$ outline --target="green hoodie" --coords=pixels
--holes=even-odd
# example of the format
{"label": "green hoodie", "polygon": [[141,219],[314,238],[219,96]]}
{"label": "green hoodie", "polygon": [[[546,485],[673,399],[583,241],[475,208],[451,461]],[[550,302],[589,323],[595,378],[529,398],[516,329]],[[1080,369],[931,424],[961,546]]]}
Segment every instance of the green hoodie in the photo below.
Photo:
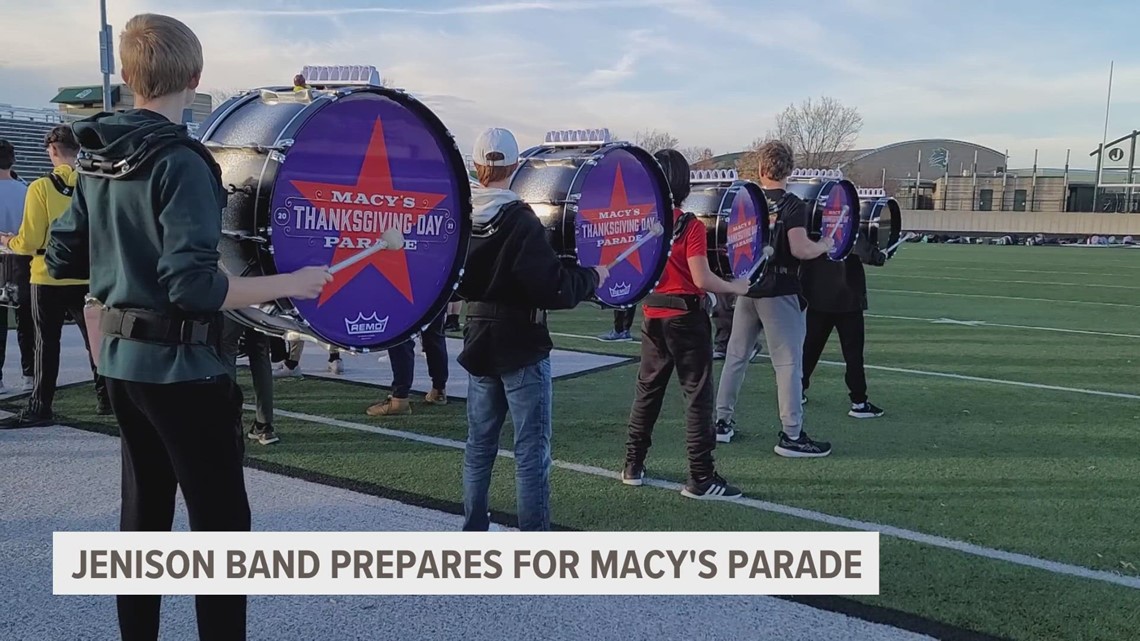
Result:
{"label": "green hoodie", "polygon": [[[91,294],[109,308],[150,310],[177,317],[206,317],[218,313],[228,292],[228,280],[218,269],[221,214],[225,201],[216,165],[208,164],[199,153],[185,143],[165,147],[146,160],[133,159],[108,176],[82,172],[69,210],[53,224],[44,263],[55,278],[86,278],[89,270]],[[229,371],[217,347],[205,345],[166,345],[104,336],[98,372],[107,377],[127,381],[162,384],[199,380],[222,375]],[[189,138],[184,127],[146,109],[101,115],[76,122],[73,128],[85,154],[109,160],[125,160],[154,142],[154,134]]]}

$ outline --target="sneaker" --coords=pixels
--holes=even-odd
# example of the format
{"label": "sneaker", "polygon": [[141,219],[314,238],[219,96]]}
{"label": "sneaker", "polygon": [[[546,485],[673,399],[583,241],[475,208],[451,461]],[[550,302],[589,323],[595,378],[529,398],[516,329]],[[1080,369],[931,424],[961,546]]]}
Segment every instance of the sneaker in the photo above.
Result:
{"label": "sneaker", "polygon": [[682,496],[700,500],[728,500],[742,497],[742,491],[738,488],[731,485],[717,473],[700,482],[690,479],[685,485],[681,491]]}
{"label": "sneaker", "polygon": [[720,361],[725,360],[726,356],[726,352],[721,350],[715,350],[713,353],[713,361]]}
{"label": "sneaker", "polygon": [[884,415],[884,410],[874,405],[868,401],[858,404],[853,403],[849,412],[849,416],[860,419],[878,418]]}
{"label": "sneaker", "polygon": [[801,399],[801,405],[806,405],[808,402],[808,397],[804,394]]}
{"label": "sneaker", "polygon": [[638,487],[643,485],[645,475],[644,466],[642,463],[627,462],[621,474],[621,480],[623,484],[630,486],[634,486]]}
{"label": "sneaker", "polygon": [[446,332],[460,332],[461,328],[459,319],[459,315],[447,315],[443,329]]}
{"label": "sneaker", "polygon": [[599,340],[607,342],[627,341],[632,340],[630,332],[620,332],[612,329],[611,331],[598,337]]}
{"label": "sneaker", "polygon": [[330,374],[339,376],[343,374],[344,370],[342,360],[338,359],[328,362],[327,369]]}
{"label": "sneaker", "polygon": [[0,420],[0,429],[22,429],[51,426],[55,424],[54,417],[50,415],[43,416],[31,414],[26,410],[22,410],[14,415],[4,419]]}
{"label": "sneaker", "polygon": [[774,448],[775,453],[785,458],[819,458],[828,456],[831,452],[831,444],[827,442],[814,442],[805,432],[801,432],[799,439],[795,440],[790,439],[785,433],[781,432],[778,443]]}
{"label": "sneaker", "polygon": [[424,400],[425,404],[442,406],[447,404],[448,400],[446,390],[444,389],[433,389],[425,395]]}
{"label": "sneaker", "polygon": [[100,416],[108,416],[114,414],[109,400],[105,397],[99,397],[97,400],[97,405],[96,414]]}
{"label": "sneaker", "polygon": [[754,346],[750,354],[748,359],[749,363],[754,363],[757,358],[760,354],[761,350],[759,346]]}
{"label": "sneaker", "polygon": [[246,436],[251,440],[257,441],[260,445],[270,445],[280,441],[273,428],[272,425],[262,424],[255,422]]}
{"label": "sneaker", "polygon": [[413,412],[407,399],[397,399],[390,396],[384,402],[375,404],[366,409],[366,414],[371,417],[409,415]]}
{"label": "sneaker", "polygon": [[283,366],[279,369],[273,371],[273,378],[303,378],[302,372],[299,366],[292,368]]}
{"label": "sneaker", "polygon": [[735,433],[735,425],[734,421],[717,420],[715,425],[716,435],[716,441],[719,443],[730,443]]}
{"label": "sneaker", "polygon": [[35,383],[35,378],[32,376],[25,376],[23,379],[22,391],[33,391]]}

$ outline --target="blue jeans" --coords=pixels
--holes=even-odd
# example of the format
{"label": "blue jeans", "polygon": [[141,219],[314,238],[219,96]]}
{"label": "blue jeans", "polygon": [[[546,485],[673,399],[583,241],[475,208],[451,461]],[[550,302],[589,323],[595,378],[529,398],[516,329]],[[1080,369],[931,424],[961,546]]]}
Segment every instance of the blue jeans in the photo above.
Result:
{"label": "blue jeans", "polygon": [[549,358],[536,364],[498,376],[470,376],[467,401],[468,431],[463,470],[464,491],[465,531],[485,531],[490,528],[489,489],[493,466],[498,453],[501,428],[509,410],[514,427],[518,525],[522,531],[548,531],[550,527],[550,471],[552,467],[551,440],[552,382]]}

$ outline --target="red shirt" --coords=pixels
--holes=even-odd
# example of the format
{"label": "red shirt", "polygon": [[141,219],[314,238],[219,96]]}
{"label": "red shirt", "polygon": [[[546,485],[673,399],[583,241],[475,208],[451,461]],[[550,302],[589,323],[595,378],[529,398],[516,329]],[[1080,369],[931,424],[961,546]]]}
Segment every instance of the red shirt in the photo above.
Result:
{"label": "red shirt", "polygon": [[[681,237],[677,239],[673,246],[665,269],[658,285],[653,293],[673,295],[696,295],[701,296],[705,294],[694,282],[688,262],[691,257],[699,257],[703,260],[707,260],[707,228],[698,220],[690,220]],[[651,307],[647,305],[643,307],[644,317],[653,319],[673,318],[687,313],[676,309]],[[681,209],[674,209],[674,218],[675,223],[682,214]]]}

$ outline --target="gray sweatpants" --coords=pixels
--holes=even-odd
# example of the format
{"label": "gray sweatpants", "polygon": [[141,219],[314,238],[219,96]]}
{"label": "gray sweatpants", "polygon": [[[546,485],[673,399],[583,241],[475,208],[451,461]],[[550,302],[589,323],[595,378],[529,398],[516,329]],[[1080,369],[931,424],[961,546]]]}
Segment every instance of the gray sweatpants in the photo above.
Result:
{"label": "gray sweatpants", "polygon": [[716,419],[729,421],[733,419],[737,398],[744,382],[749,363],[748,358],[762,325],[767,338],[768,350],[776,376],[779,411],[784,433],[791,439],[798,439],[802,430],[803,415],[802,402],[802,364],[806,325],[805,312],[801,310],[798,295],[773,298],[757,298],[739,297],[736,301],[731,335],[719,385],[716,403]]}

